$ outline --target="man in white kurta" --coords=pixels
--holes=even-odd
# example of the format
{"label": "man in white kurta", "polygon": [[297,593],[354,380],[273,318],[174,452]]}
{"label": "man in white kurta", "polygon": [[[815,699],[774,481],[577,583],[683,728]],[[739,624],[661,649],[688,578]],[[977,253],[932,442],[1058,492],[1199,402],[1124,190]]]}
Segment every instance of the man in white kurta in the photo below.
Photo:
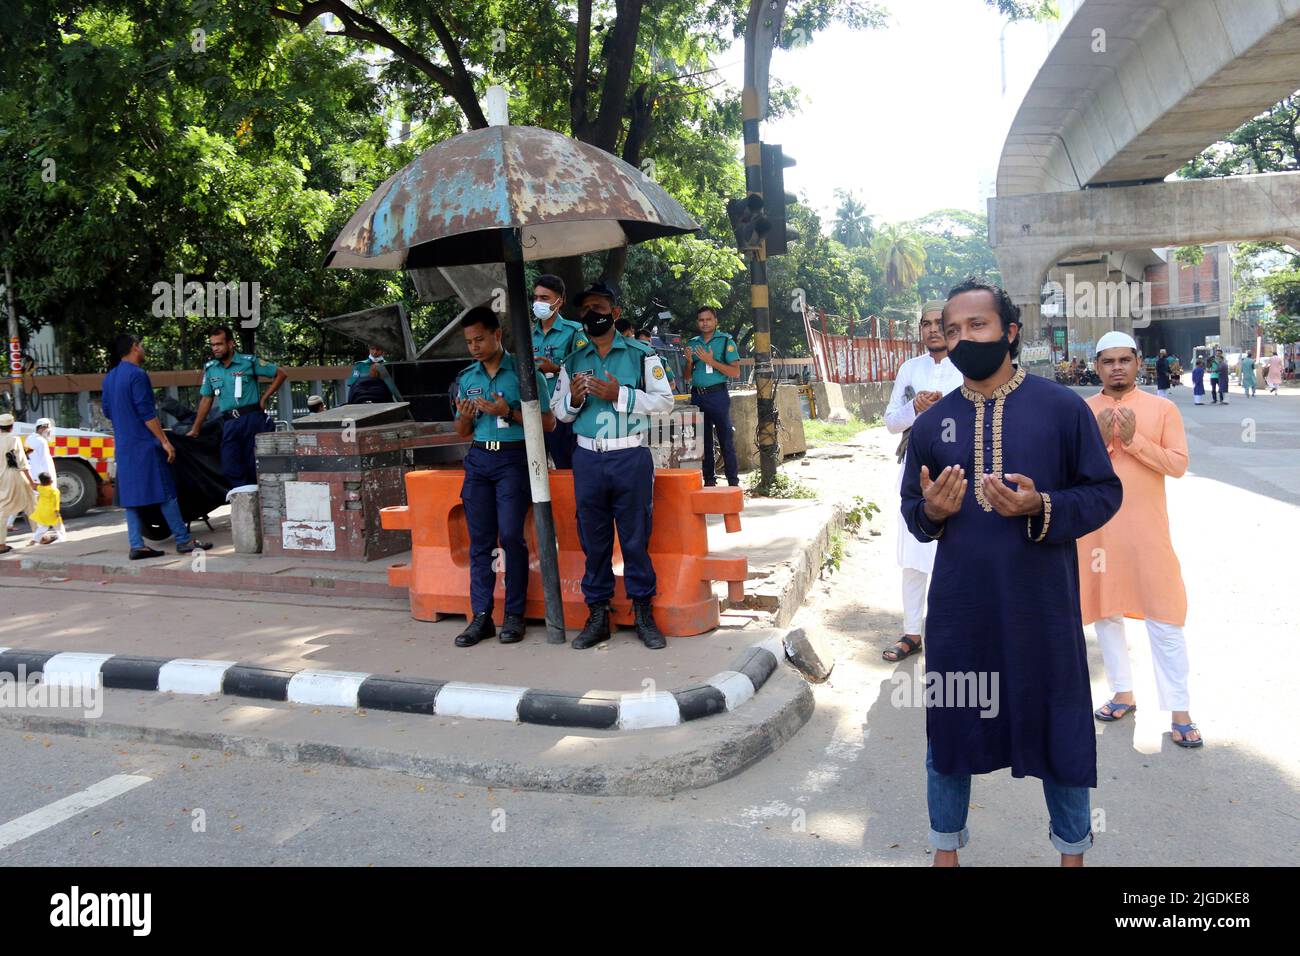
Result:
{"label": "man in white kurta", "polygon": [[41,418],[35,424],[34,432],[25,438],[30,475],[38,481],[40,473],[48,473],[53,481],[57,483],[57,473],[53,457],[49,449],[49,440],[52,434],[53,421],[47,418]]}
{"label": "man in white kurta", "polygon": [[[920,321],[920,339],[927,352],[902,364],[899,369],[884,418],[888,432],[903,435],[899,450],[906,449],[907,435],[916,418],[942,397],[963,384],[963,377],[948,358],[942,324],[943,300],[925,303]],[[935,560],[936,542],[922,543],[904,527],[900,517],[897,530],[897,560],[901,569],[904,612],[904,636],[884,652],[883,657],[891,662],[901,660],[920,649],[929,577]],[[901,489],[903,457],[900,450],[899,486]]]}

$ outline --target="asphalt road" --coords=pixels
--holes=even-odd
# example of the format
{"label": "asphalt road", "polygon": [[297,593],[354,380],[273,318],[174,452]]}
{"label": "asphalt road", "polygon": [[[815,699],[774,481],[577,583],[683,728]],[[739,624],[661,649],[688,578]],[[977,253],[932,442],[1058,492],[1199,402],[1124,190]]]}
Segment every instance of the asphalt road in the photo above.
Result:
{"label": "asphalt road", "polygon": [[[816,688],[817,711],[809,724],[781,750],[731,781],[669,798],[588,798],[446,785],[385,772],[302,766],[169,748],[0,731],[0,865],[114,865],[667,864],[698,865],[791,864],[916,865],[927,864],[923,709],[899,705],[894,673],[879,652],[898,633],[901,607],[894,559],[893,439],[879,428],[858,437],[852,457],[815,479],[825,494],[859,494],[882,505],[871,532],[850,541],[842,567],[821,582],[795,622],[817,630],[836,650],[838,662],[830,683]],[[1192,408],[1185,388],[1174,392],[1188,425],[1192,470],[1170,486],[1170,511],[1191,603],[1188,625],[1194,715],[1209,742],[1202,751],[1180,751],[1168,741],[1167,715],[1155,711],[1149,657],[1136,627],[1130,633],[1139,702],[1148,701],[1133,720],[1099,729],[1099,783],[1093,802],[1097,839],[1089,865],[1288,865],[1300,838],[1299,765],[1293,738],[1298,709],[1293,688],[1299,632],[1293,566],[1300,511],[1300,393],[1234,399],[1229,407]],[[1054,865],[1040,786],[1001,772],[975,781],[965,865]],[[1095,699],[1106,699],[1100,656],[1089,635]],[[51,627],[76,627],[50,608]]]}

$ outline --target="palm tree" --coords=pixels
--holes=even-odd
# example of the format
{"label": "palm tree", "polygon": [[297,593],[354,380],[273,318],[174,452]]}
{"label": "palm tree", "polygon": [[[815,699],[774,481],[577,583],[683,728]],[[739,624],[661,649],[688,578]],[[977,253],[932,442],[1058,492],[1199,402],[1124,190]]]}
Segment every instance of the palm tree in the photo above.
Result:
{"label": "palm tree", "polygon": [[882,272],[886,286],[890,293],[895,295],[914,290],[925,268],[926,256],[924,245],[917,234],[898,224],[886,224],[876,235],[872,245],[872,252]]}
{"label": "palm tree", "polygon": [[866,213],[865,207],[852,192],[836,188],[835,193],[840,202],[836,212],[832,236],[846,246],[850,248],[869,245],[875,233],[873,217]]}

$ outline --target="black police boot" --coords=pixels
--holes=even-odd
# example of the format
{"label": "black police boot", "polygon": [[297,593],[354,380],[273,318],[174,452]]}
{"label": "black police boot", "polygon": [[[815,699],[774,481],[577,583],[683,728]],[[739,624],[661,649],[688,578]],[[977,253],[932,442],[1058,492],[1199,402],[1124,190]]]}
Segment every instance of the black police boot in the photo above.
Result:
{"label": "black police boot", "polygon": [[495,625],[492,619],[490,610],[474,614],[466,628],[456,637],[454,642],[457,647],[471,647],[483,640],[493,637],[496,633]]}
{"label": "black police boot", "polygon": [[148,559],[163,556],[165,552],[155,549],[147,547],[130,549],[129,560],[135,560]]}
{"label": "black police boot", "polygon": [[576,649],[586,649],[611,638],[609,615],[610,608],[608,602],[600,602],[589,605],[589,615],[588,620],[579,634],[573,641],[571,646]]}
{"label": "black police boot", "polygon": [[633,604],[634,616],[634,625],[638,636],[647,649],[663,649],[666,645],[666,639],[655,623],[650,602],[637,602]]}
{"label": "black police boot", "polygon": [[516,643],[523,639],[526,627],[523,615],[505,614],[503,625],[498,637],[499,642],[505,644]]}

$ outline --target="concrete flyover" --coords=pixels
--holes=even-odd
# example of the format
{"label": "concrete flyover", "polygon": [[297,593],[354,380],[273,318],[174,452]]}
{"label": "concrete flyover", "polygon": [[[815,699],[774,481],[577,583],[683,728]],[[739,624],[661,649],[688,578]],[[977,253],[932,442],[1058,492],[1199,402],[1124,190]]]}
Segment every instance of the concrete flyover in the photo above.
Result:
{"label": "concrete flyover", "polygon": [[1064,0],[1059,35],[1022,102],[1006,138],[998,171],[996,197],[989,200],[990,236],[1008,292],[1024,311],[1027,341],[1041,337],[1039,306],[1041,289],[1059,262],[1090,253],[1101,257],[1101,275],[1141,280],[1143,267],[1159,261],[1152,248],[1230,240],[1289,238],[1300,234],[1300,200],[1295,174],[1165,183],[1166,178],[1213,143],[1300,88],[1300,0]]}

